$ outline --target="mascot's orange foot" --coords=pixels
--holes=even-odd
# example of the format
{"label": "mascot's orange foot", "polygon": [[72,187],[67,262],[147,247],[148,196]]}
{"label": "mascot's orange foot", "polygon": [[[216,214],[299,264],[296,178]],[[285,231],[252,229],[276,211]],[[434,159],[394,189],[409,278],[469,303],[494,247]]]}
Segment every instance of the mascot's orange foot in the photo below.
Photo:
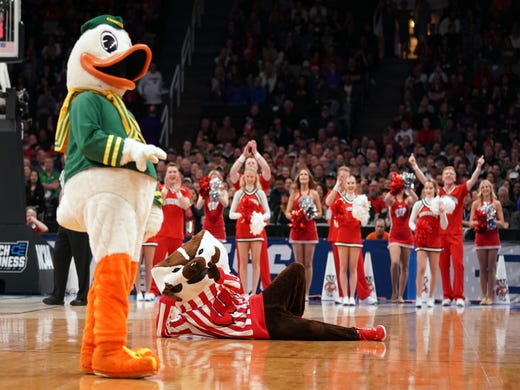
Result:
{"label": "mascot's orange foot", "polygon": [[[82,348],[80,360],[80,369],[83,373],[88,374],[94,374],[94,371],[92,367],[92,362],[93,348],[86,349]],[[140,357],[151,356],[158,360],[154,354],[150,349],[146,348],[142,348],[133,352]]]}
{"label": "mascot's orange foot", "polygon": [[99,347],[95,349],[92,360],[92,372],[99,376],[119,378],[140,378],[153,375],[158,372],[160,364],[159,358],[149,349],[143,348],[133,351],[124,346],[121,350],[115,351],[107,351]]}
{"label": "mascot's orange foot", "polygon": [[80,370],[84,373],[89,374],[93,374],[94,372],[92,368],[92,362],[93,348],[89,348],[87,349],[83,347],[82,348],[80,358]]}

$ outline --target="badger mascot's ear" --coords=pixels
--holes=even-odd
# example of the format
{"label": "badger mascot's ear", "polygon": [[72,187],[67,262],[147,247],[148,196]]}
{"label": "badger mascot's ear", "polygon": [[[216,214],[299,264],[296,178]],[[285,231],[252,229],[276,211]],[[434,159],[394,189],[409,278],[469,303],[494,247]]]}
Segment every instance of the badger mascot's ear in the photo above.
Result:
{"label": "badger mascot's ear", "polygon": [[167,258],[153,267],[152,271],[152,275],[158,288],[161,293],[174,298],[179,301],[186,301],[197,296],[202,291],[215,282],[207,275],[208,265],[211,262],[226,272],[230,272],[227,252],[222,243],[206,230],[202,230]]}

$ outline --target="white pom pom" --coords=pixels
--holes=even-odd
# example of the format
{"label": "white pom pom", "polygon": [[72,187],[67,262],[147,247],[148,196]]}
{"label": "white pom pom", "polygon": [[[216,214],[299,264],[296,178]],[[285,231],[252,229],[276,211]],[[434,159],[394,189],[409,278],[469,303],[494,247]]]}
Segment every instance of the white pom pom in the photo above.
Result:
{"label": "white pom pom", "polygon": [[433,214],[435,215],[439,215],[440,213],[439,208],[440,210],[441,202],[440,198],[438,195],[431,200],[430,205],[429,207]]}
{"label": "white pom pom", "polygon": [[436,215],[440,215],[440,210],[442,209],[446,214],[450,214],[453,213],[455,206],[455,202],[451,196],[443,196],[441,197],[437,196],[432,200],[430,208],[432,212]]}
{"label": "white pom pom", "polygon": [[258,212],[253,212],[251,216],[250,229],[251,234],[255,235],[259,235],[262,231],[266,224],[265,220],[264,222],[263,214]]}
{"label": "white pom pom", "polygon": [[362,194],[357,196],[353,202],[352,209],[352,213],[353,217],[359,220],[364,227],[367,223],[370,216],[369,211],[370,213],[371,204],[366,195]]}
{"label": "white pom pom", "polygon": [[443,205],[443,208],[446,214],[452,214],[456,206],[456,202],[453,197],[445,195],[440,198]]}

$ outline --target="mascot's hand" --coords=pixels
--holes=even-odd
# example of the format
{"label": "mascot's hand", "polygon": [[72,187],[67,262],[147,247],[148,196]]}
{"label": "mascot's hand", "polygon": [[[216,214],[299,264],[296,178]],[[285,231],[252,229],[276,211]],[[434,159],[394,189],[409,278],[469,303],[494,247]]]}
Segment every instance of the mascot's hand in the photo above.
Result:
{"label": "mascot's hand", "polygon": [[220,278],[220,272],[217,266],[214,262],[210,261],[208,264],[208,269],[207,274],[209,278],[214,280],[217,283]]}
{"label": "mascot's hand", "polygon": [[153,145],[147,145],[130,138],[126,138],[124,141],[124,146],[121,161],[121,166],[131,161],[134,161],[138,170],[142,172],[146,171],[147,160],[155,164],[161,159],[162,160],[166,159],[166,153],[161,149]]}
{"label": "mascot's hand", "polygon": [[160,230],[163,220],[163,213],[160,207],[153,205],[147,221],[145,230],[144,241],[148,240],[148,239],[156,234]]}

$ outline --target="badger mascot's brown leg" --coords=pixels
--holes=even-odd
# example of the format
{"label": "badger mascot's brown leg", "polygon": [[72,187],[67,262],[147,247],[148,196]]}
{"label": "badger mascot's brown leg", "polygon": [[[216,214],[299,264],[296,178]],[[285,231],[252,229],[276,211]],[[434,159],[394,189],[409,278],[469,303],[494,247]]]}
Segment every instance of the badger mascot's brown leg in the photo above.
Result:
{"label": "badger mascot's brown leg", "polygon": [[384,339],[384,335],[378,335],[377,327],[365,329],[352,327],[348,328],[313,320],[302,318],[305,307],[305,271],[303,265],[296,263],[292,263],[278,275],[263,293],[265,320],[270,339],[277,340],[315,340],[319,341],[336,340],[357,340],[364,339],[371,340]]}
{"label": "badger mascot's brown leg", "polygon": [[129,255],[125,254],[114,254],[107,256],[100,260],[96,267],[92,286],[90,291],[81,354],[81,369],[85,372],[94,373],[101,376],[118,377],[140,377],[152,375],[157,372],[159,364],[159,358],[147,349],[130,350],[126,347],[127,321],[129,310],[128,296],[137,270],[137,263],[133,264]]}

